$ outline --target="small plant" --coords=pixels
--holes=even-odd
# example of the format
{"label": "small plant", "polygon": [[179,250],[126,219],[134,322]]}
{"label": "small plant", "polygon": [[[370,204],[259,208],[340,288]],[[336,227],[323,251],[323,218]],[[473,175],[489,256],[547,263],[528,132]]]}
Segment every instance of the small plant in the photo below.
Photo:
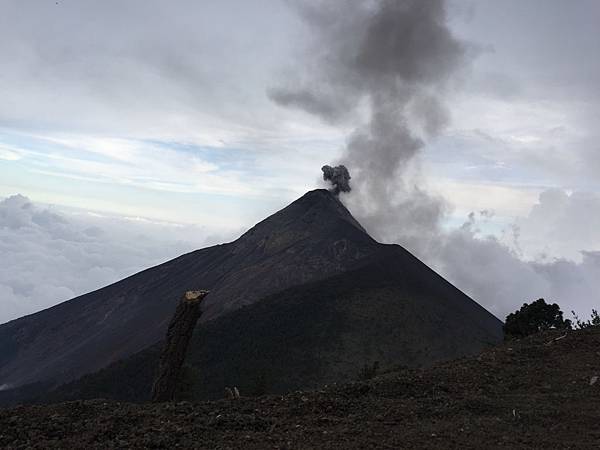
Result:
{"label": "small plant", "polygon": [[574,318],[575,323],[574,328],[577,329],[585,329],[591,327],[595,327],[600,326],[600,315],[596,309],[592,309],[591,315],[591,319],[586,321],[582,321],[575,312],[576,311],[571,311]]}
{"label": "small plant", "polygon": [[267,375],[264,371],[260,371],[253,380],[249,393],[252,396],[260,396],[268,394],[268,380]]}
{"label": "small plant", "polygon": [[546,303],[544,299],[538,299],[530,304],[524,303],[522,307],[517,311],[508,315],[505,322],[504,329],[506,337],[522,337],[546,330],[551,329],[571,329],[572,325],[570,320],[563,318],[563,314],[558,304],[555,303],[551,304]]}
{"label": "small plant", "polygon": [[366,363],[363,367],[359,372],[358,378],[360,381],[364,381],[369,380],[377,376],[379,372],[379,363],[380,362],[376,361],[371,365],[370,365]]}

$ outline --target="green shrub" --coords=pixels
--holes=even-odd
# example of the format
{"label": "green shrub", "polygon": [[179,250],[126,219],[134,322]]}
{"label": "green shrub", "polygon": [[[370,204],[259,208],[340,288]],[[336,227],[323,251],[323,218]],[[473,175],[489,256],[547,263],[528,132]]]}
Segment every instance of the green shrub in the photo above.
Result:
{"label": "green shrub", "polygon": [[596,309],[592,309],[591,319],[587,321],[581,321],[575,311],[571,311],[575,321],[574,329],[583,329],[591,327],[595,327],[600,326],[600,315]]}
{"label": "green shrub", "polygon": [[504,329],[506,337],[522,337],[536,333],[540,331],[551,329],[571,329],[571,321],[567,319],[563,319],[563,314],[558,304],[555,303],[551,304],[546,303],[544,299],[538,299],[530,304],[524,303],[522,307],[517,311],[508,315],[505,322]]}

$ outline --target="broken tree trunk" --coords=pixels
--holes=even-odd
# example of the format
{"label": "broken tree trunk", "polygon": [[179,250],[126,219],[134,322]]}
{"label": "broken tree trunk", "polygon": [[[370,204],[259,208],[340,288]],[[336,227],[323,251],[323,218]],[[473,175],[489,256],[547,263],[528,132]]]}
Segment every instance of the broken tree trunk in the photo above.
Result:
{"label": "broken tree trunk", "polygon": [[173,399],[189,343],[198,319],[201,315],[200,306],[201,301],[208,293],[208,291],[187,291],[180,302],[170,323],[167,332],[165,346],[161,355],[159,365],[159,372],[152,389],[152,402],[158,402],[170,401]]}

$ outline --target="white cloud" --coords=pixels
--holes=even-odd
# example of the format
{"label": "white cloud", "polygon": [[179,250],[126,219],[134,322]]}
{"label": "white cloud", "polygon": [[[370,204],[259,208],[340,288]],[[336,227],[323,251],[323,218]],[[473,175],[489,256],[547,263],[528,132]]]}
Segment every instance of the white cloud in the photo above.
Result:
{"label": "white cloud", "polygon": [[560,189],[550,189],[541,193],[538,201],[531,209],[528,215],[519,219],[516,224],[519,231],[519,242],[525,257],[529,259],[539,259],[566,258],[576,261],[581,261],[584,257],[582,252],[589,251],[600,251],[600,195],[595,193],[578,191],[569,193]]}
{"label": "white cloud", "polygon": [[515,217],[522,216],[527,214],[539,195],[540,189],[523,186],[514,186],[497,183],[472,182],[447,179],[440,177],[431,177],[431,190],[443,196],[454,206],[454,214],[464,219],[471,211],[492,210],[496,216],[501,216],[512,222]]}
{"label": "white cloud", "polygon": [[0,159],[10,161],[14,161],[20,159],[20,155],[15,152],[6,149],[0,148]]}
{"label": "white cloud", "polygon": [[548,281],[539,275],[531,265],[523,261],[507,246],[490,236],[480,237],[472,228],[467,227],[450,232],[443,236],[439,245],[435,247],[435,254],[425,258],[447,279],[501,319],[524,303],[542,297],[551,298]]}
{"label": "white cloud", "polygon": [[3,6],[0,34],[0,56],[3,62],[2,83],[0,87],[0,121],[16,129],[59,130],[93,135],[108,133],[112,135],[139,139],[174,140],[212,146],[251,141],[266,134],[286,136],[287,122],[293,122],[294,115],[275,110],[264,95],[264,88],[278,64],[287,58],[298,23],[283,1],[261,0],[251,3],[228,0],[217,2],[180,1],[175,7],[158,1],[134,0],[127,5],[111,0],[97,4],[68,0],[27,5],[17,0],[5,0]]}
{"label": "white cloud", "polygon": [[[504,180],[508,177],[547,186],[557,186],[600,191],[597,174],[600,167],[600,135],[596,124],[600,111],[595,80],[600,76],[600,60],[594,57],[599,36],[596,18],[600,9],[597,1],[581,0],[573,4],[566,4],[559,0],[507,0],[503,2],[470,2],[469,14],[456,14],[453,29],[463,38],[478,45],[480,49],[470,75],[460,87],[452,100],[453,121],[450,132],[455,138],[461,133],[460,149],[465,162],[484,159],[504,162],[505,170],[503,174],[482,168],[477,172],[482,179]],[[454,7],[467,8],[460,2],[450,1]],[[510,33],[505,32],[510,23]]]}
{"label": "white cloud", "polygon": [[127,276],[191,250],[227,240],[232,235],[216,235],[201,227],[131,218],[90,214],[83,211],[67,212],[34,204],[24,196],[16,195],[0,201],[0,317],[0,323],[34,312],[117,281]]}
{"label": "white cloud", "polygon": [[420,255],[448,279],[502,319],[522,304],[540,298],[559,303],[568,317],[573,309],[582,317],[590,314],[592,308],[600,309],[600,196],[583,192],[570,193],[553,189],[540,192],[538,202],[533,205],[526,216],[518,218],[512,227],[507,227],[503,236],[494,236],[482,232],[480,224],[488,213],[474,213],[460,228],[440,233],[435,245],[428,247],[428,252]]}

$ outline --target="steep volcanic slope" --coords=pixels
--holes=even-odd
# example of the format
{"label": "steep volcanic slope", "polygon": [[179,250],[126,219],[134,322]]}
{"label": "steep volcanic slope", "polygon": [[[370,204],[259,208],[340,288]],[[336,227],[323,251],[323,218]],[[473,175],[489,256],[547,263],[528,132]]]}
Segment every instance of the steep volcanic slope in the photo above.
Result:
{"label": "steep volcanic slope", "polygon": [[[501,322],[398,245],[381,245],[362,267],[327,279],[291,288],[198,327],[190,346],[187,363],[193,376],[183,384],[191,384],[183,398],[197,400],[221,398],[226,386],[238,386],[244,395],[260,392],[281,393],[355,379],[363,365],[378,362],[383,369],[399,365],[411,367],[426,366],[435,362],[477,353],[502,339]],[[86,398],[109,398],[132,401],[148,400],[161,346],[157,345],[101,371],[64,386],[42,400],[55,401]]]}
{"label": "steep volcanic slope", "polygon": [[234,242],[196,251],[140,273],[107,287],[40,312],[0,326],[0,385],[16,386],[39,381],[63,382],[97,370],[157,342],[162,338],[178,297],[187,289],[211,289],[211,294],[202,320],[206,321],[285,288],[339,273],[359,265],[360,261],[378,248],[378,244],[369,237],[335,196],[325,190],[316,190],[308,193],[282,210],[258,224]]}

